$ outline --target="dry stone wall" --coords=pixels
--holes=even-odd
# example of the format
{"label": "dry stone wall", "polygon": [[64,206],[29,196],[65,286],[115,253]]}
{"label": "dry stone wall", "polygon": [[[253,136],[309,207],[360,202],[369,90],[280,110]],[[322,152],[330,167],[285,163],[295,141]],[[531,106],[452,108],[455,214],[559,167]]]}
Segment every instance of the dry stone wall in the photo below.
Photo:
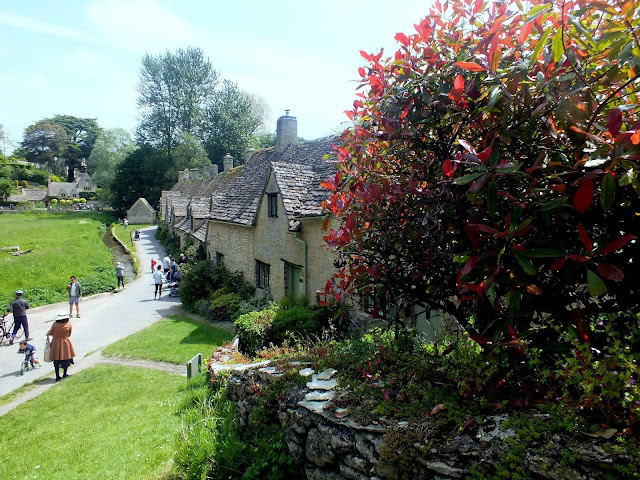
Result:
{"label": "dry stone wall", "polygon": [[[286,439],[291,455],[309,480],[398,480],[405,477],[414,480],[448,480],[468,478],[479,462],[500,469],[510,468],[500,465],[509,451],[509,440],[517,440],[516,432],[508,426],[506,414],[483,418],[481,427],[471,432],[463,431],[443,441],[441,436],[426,430],[417,433],[416,426],[403,422],[379,422],[369,425],[360,425],[350,420],[345,411],[329,412],[323,408],[335,393],[336,384],[333,370],[318,373],[300,364],[299,373],[309,378],[304,388],[294,386],[279,404],[277,415],[285,430]],[[604,439],[585,438],[579,441],[554,434],[553,438],[542,436],[518,461],[527,466],[532,479],[567,480],[582,480],[625,477],[612,469],[615,463],[628,464],[634,460],[630,456],[607,454],[603,448]],[[234,369],[229,382],[229,394],[236,407],[242,425],[248,425],[250,412],[259,404],[267,386],[283,374],[275,368],[262,365]],[[411,446],[411,454],[397,450],[395,446],[388,444],[395,438],[417,438],[416,443]],[[565,466],[563,452],[570,451],[579,457],[578,466]],[[550,442],[559,447],[548,449]]]}

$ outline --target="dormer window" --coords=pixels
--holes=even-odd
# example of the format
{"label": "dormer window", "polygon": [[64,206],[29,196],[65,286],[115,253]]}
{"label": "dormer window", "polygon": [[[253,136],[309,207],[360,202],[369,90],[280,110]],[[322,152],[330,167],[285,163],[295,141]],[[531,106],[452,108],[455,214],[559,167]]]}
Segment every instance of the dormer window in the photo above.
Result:
{"label": "dormer window", "polygon": [[278,203],[277,198],[278,194],[276,193],[267,193],[268,205],[268,216],[271,217],[277,217],[278,215]]}

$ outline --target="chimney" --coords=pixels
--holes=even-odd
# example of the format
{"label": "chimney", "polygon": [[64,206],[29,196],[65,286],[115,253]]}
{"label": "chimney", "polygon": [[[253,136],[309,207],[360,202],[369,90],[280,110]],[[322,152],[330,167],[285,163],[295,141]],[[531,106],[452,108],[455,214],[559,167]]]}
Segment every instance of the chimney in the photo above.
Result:
{"label": "chimney", "polygon": [[230,170],[234,167],[234,159],[228,152],[223,158],[223,170],[224,172],[228,172]]}
{"label": "chimney", "polygon": [[284,151],[289,145],[297,145],[297,118],[289,115],[289,110],[285,110],[285,115],[280,117],[277,121],[276,142],[276,151],[280,153]]}
{"label": "chimney", "polygon": [[255,150],[251,147],[245,152],[244,158],[245,164],[249,161]]}
{"label": "chimney", "polygon": [[217,163],[212,165],[208,165],[203,168],[203,174],[206,179],[211,179],[218,175],[218,167]]}
{"label": "chimney", "polygon": [[178,182],[180,182],[184,180],[184,173],[183,171],[179,171],[178,174]]}

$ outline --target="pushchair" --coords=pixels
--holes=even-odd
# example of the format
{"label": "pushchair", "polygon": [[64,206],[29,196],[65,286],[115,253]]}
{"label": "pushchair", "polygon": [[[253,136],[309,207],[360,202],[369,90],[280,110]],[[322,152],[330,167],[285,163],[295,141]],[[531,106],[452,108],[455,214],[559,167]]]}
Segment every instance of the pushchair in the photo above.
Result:
{"label": "pushchair", "polygon": [[179,294],[178,290],[181,278],[181,273],[177,270],[172,274],[168,287],[169,285],[169,296],[178,296]]}
{"label": "pushchair", "polygon": [[139,240],[140,238],[140,230],[138,229],[136,229],[134,233],[134,240]]}

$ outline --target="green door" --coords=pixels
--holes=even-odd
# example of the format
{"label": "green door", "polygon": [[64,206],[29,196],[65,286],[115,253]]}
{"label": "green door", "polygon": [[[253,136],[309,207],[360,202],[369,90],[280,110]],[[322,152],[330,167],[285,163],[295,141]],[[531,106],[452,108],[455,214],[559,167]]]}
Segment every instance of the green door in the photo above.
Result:
{"label": "green door", "polygon": [[294,265],[289,264],[289,291],[293,298],[300,298],[305,294],[304,287],[303,269]]}

